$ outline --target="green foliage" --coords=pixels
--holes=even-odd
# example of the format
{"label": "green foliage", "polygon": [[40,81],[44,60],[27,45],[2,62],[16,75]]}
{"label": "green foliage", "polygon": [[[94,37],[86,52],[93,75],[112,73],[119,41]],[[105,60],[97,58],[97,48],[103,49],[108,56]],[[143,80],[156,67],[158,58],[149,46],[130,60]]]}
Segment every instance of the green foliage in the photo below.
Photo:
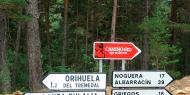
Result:
{"label": "green foliage", "polygon": [[169,70],[168,73],[174,78],[172,79],[177,79],[181,78],[182,74],[180,71],[176,70]]}
{"label": "green foliage", "polygon": [[174,24],[176,29],[188,31],[189,33],[190,29],[190,25],[185,23],[176,23]]}
{"label": "green foliage", "polygon": [[168,1],[166,0],[157,0],[156,5],[155,3],[155,8],[153,12],[153,16],[156,17],[167,20],[171,12],[171,8]]}
{"label": "green foliage", "polygon": [[[24,0],[0,0],[0,9],[1,9],[6,12],[8,13],[12,11],[17,11],[20,10],[18,11],[22,10],[22,8],[26,5],[26,1]],[[11,15],[10,13],[9,15]]]}
{"label": "green foliage", "polygon": [[50,21],[61,20],[62,20],[61,11],[64,11],[61,9],[63,9],[63,5],[61,4],[63,4],[63,0],[55,0],[55,3],[52,5],[51,6],[49,10],[50,12],[49,11],[50,17]]}
{"label": "green foliage", "polygon": [[[49,11],[50,26],[49,33],[49,44],[46,38],[47,36],[45,31],[44,33],[45,25],[45,21],[44,12],[45,2],[41,1],[39,5],[40,13],[40,26],[41,44],[42,42],[41,51],[41,57],[43,68],[43,75],[52,72],[91,72],[98,71],[98,60],[94,60],[92,56],[92,45],[94,41],[110,41],[110,33],[112,17],[113,4],[113,0],[70,0],[69,3],[68,18],[67,49],[67,65],[65,66],[61,65],[62,47],[64,30],[63,24],[64,16],[63,18],[64,8],[64,0],[52,0],[49,6],[50,10]],[[132,42],[136,44],[142,51],[143,45],[143,36],[145,33],[148,34],[148,55],[149,59],[148,62],[152,70],[153,69],[165,69],[175,78],[180,78],[183,74],[182,72],[184,67],[184,61],[188,62],[188,50],[186,55],[181,52],[186,53],[185,49],[189,50],[188,49],[189,45],[189,32],[190,28],[189,21],[189,15],[186,9],[182,8],[184,4],[184,0],[178,1],[180,8],[178,8],[178,18],[177,22],[171,22],[169,18],[171,13],[171,5],[169,0],[149,0],[150,8],[149,12],[149,16],[145,17],[148,14],[145,12],[146,4],[145,0],[118,0],[118,7],[116,29],[116,41]],[[27,22],[31,20],[31,17],[24,15],[23,9],[26,4],[25,0],[0,0],[0,10],[4,12],[9,20],[9,26],[7,45],[7,63],[5,67],[1,73],[0,71],[0,81],[5,82],[10,80],[10,73],[12,73],[7,70],[11,67],[11,71],[15,67],[14,60],[15,56],[14,53],[14,47],[16,38],[16,28],[17,22]],[[26,36],[26,27],[22,26],[21,41],[18,57],[17,72],[16,81],[17,89],[21,90],[25,90],[30,89],[27,87],[28,81],[27,57]],[[141,58],[144,55],[140,54],[130,62],[127,69],[140,69],[140,67],[142,62]],[[171,32],[171,28],[177,29],[177,44],[173,45],[170,44]],[[108,73],[109,67],[109,60],[104,60],[103,63],[104,72]],[[50,51],[52,55],[52,64],[51,67],[48,63],[49,59],[48,58],[49,48],[47,44],[51,45],[50,46]],[[177,69],[171,70],[171,66],[175,65]],[[88,38],[87,41],[88,44],[86,49],[86,37]],[[183,37],[182,35],[186,35],[188,37]],[[87,49],[88,55],[85,54]],[[187,56],[186,60],[185,60],[184,56]],[[116,63],[120,63],[120,61],[116,61]],[[88,23],[86,22],[88,17]],[[187,34],[181,34],[185,32]],[[189,4],[185,4],[187,6]]]}
{"label": "green foliage", "polygon": [[64,66],[57,66],[53,68],[52,71],[53,72],[70,72],[72,71]]}
{"label": "green foliage", "polygon": [[[85,55],[87,54],[83,54],[82,59],[83,63],[84,62],[85,70],[83,71],[88,72],[93,72],[96,68],[95,64],[94,63],[94,59],[90,56]],[[81,68],[81,69],[84,68],[82,65]],[[81,71],[81,70],[80,69],[80,71]]]}
{"label": "green foliage", "polygon": [[24,0],[0,0],[0,5],[14,5],[12,4],[19,6],[25,6],[26,5],[26,1]]}
{"label": "green foliage", "polygon": [[15,20],[13,21],[27,22],[32,20],[33,19],[29,16],[23,15],[22,11],[14,10],[10,10],[12,11],[7,11],[8,15],[8,18]]}
{"label": "green foliage", "polygon": [[3,64],[2,67],[3,67],[0,73],[0,83],[6,83],[11,81],[9,68],[8,67],[6,64]]}
{"label": "green foliage", "polygon": [[28,73],[26,72],[21,72],[25,70],[22,70],[22,67],[18,73],[17,72],[16,86],[17,86],[16,89],[18,89],[22,91],[25,91],[29,88],[25,85],[29,82],[27,81],[28,79]]}
{"label": "green foliage", "polygon": [[31,17],[24,15],[23,15],[22,11],[26,4],[26,1],[24,0],[0,0],[0,9],[2,9],[7,15],[7,17],[12,19],[16,21],[30,21],[31,19]]}
{"label": "green foliage", "polygon": [[[174,56],[176,56],[181,53],[181,49],[175,46],[171,46],[171,45],[167,43],[170,41],[171,34],[170,36],[169,29],[170,28],[169,26],[170,22],[169,24],[168,14],[170,13],[170,8],[167,4],[166,1],[158,1],[156,5],[155,11],[153,15],[153,17],[146,17],[145,19],[139,27],[140,27],[140,29],[144,30],[144,32],[148,33],[149,37],[150,53],[150,63],[151,61],[152,65],[156,65],[157,68],[160,68],[165,69],[165,66],[169,64],[175,64],[179,62],[179,60],[178,59],[174,59],[177,58]],[[173,58],[171,57],[173,56],[176,58]]]}
{"label": "green foliage", "polygon": [[[6,63],[2,63],[4,64],[1,64],[0,79],[0,83],[3,88],[1,90],[0,88],[0,93],[6,93],[10,92],[10,88],[11,84],[10,85],[11,81],[11,76],[10,78],[11,74],[11,73],[7,64]],[[2,85],[3,84],[5,85]]]}
{"label": "green foliage", "polygon": [[74,31],[76,34],[81,36],[85,36],[85,32],[86,32],[84,28],[80,27],[77,27]]}
{"label": "green foliage", "polygon": [[[16,84],[14,85],[16,85],[16,89],[22,90],[26,90],[28,88],[25,86],[27,83],[28,78],[27,67],[26,69],[27,63],[27,54],[22,52],[18,52],[18,62],[20,63],[16,64],[15,63],[15,59],[14,50],[10,48],[8,48],[7,53],[7,69],[8,67],[10,71],[15,72],[15,71],[12,70],[14,69],[16,70],[16,75],[13,75],[16,76],[16,81],[15,79]],[[8,74],[6,70],[6,73],[3,73],[3,76],[1,76],[0,75],[1,79],[8,81],[6,80],[11,80],[11,79],[13,76],[12,74],[11,76],[9,72]]]}
{"label": "green foliage", "polygon": [[13,50],[9,48],[7,51],[8,52],[7,55],[7,61],[6,59],[7,63],[6,61],[8,67],[11,68],[13,67],[14,59],[14,51]]}
{"label": "green foliage", "polygon": [[[50,31],[50,32],[54,32],[59,29],[61,28],[61,22],[62,20],[61,13],[53,13],[55,14],[50,14],[50,19],[49,17],[50,21],[50,28],[51,26]],[[53,11],[53,9],[50,9],[50,11]]]}

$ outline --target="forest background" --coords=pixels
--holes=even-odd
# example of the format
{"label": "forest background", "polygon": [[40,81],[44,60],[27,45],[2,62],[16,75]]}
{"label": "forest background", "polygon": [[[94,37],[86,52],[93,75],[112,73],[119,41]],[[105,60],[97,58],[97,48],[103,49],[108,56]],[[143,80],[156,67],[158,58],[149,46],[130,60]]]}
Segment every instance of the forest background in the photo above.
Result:
{"label": "forest background", "polygon": [[[0,0],[0,77],[0,93],[9,93],[16,90],[27,91],[37,91],[43,88],[40,82],[44,76],[51,72],[98,72],[98,60],[93,59],[92,54],[93,42],[98,41],[102,41],[107,42],[111,41],[122,42],[132,42],[141,49],[142,53],[132,60],[126,60],[126,70],[165,70],[176,79],[190,74],[190,4],[190,0]],[[114,70],[121,70],[121,60],[109,61],[111,60],[103,60],[103,72],[109,74]],[[108,83],[110,80],[110,74],[108,77]]]}

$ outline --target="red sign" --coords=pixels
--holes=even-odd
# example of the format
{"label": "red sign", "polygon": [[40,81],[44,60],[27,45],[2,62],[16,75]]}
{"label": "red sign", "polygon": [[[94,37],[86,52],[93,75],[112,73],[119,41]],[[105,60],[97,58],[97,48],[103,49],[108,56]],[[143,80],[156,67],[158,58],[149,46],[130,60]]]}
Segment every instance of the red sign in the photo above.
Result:
{"label": "red sign", "polygon": [[94,59],[124,59],[131,60],[141,52],[141,50],[132,43],[130,42],[94,42],[93,51],[93,55]]}

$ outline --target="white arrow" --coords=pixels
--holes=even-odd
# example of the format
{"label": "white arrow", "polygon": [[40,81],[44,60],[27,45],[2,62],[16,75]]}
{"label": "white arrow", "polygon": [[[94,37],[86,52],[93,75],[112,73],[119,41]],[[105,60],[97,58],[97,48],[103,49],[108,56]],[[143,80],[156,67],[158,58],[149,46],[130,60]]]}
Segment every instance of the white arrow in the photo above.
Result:
{"label": "white arrow", "polygon": [[48,93],[26,93],[23,95],[105,95],[105,92],[50,92]]}
{"label": "white arrow", "polygon": [[106,89],[106,74],[99,74],[91,73],[93,74],[88,74],[82,73],[84,74],[50,74],[46,77],[45,78],[42,82],[45,86],[47,86],[48,89],[53,90],[69,90],[86,89]]}
{"label": "white arrow", "polygon": [[116,71],[117,72],[113,72],[113,82],[112,80],[113,87],[164,87],[168,84],[173,80],[171,76],[169,75],[164,71],[126,71],[122,72]]}
{"label": "white arrow", "polygon": [[163,89],[159,89],[145,90],[142,89],[138,90],[112,90],[112,95],[172,95],[170,93]]}

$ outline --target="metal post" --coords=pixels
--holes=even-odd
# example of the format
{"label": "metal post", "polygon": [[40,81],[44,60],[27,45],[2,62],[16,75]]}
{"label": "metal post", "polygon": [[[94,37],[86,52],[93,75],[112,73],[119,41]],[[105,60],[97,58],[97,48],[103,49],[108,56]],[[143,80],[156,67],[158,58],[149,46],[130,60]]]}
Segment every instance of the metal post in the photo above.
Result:
{"label": "metal post", "polygon": [[102,59],[100,60],[99,61],[99,72],[100,72],[104,71],[102,70],[103,66],[102,67],[103,63],[102,65],[103,61]]}
{"label": "metal post", "polygon": [[124,71],[125,70],[125,66],[126,62],[125,60],[122,60],[122,70]]}

